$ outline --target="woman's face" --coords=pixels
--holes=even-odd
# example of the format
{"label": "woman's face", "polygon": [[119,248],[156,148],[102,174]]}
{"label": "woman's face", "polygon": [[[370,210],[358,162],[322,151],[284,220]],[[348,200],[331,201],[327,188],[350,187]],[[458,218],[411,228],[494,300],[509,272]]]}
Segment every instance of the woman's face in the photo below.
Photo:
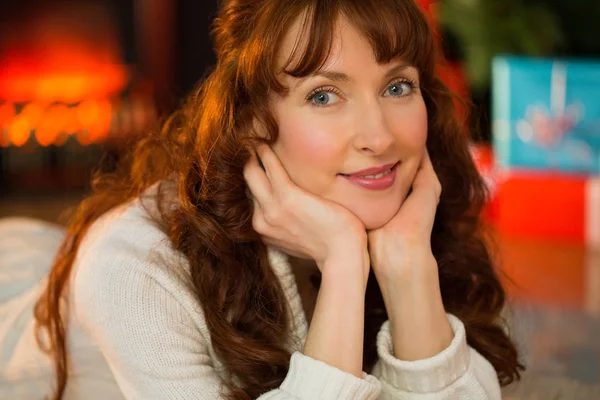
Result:
{"label": "woman's face", "polygon": [[[298,79],[282,73],[280,80],[290,89],[284,96],[275,95],[272,102],[274,114],[279,126],[279,137],[273,147],[293,182],[301,188],[345,207],[358,217],[369,230],[386,224],[398,211],[410,188],[425,148],[427,132],[427,111],[419,89],[419,75],[417,70],[399,60],[386,64],[378,64],[368,41],[345,20],[340,19],[331,52],[323,68],[314,75]],[[278,59],[282,68],[294,49],[300,30],[300,23],[296,22],[284,38]]]}

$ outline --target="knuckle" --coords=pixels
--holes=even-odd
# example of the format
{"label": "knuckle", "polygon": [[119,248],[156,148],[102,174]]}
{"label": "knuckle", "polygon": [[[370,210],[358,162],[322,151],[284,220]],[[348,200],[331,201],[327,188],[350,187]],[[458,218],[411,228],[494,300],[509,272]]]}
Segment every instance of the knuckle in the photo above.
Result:
{"label": "knuckle", "polygon": [[250,176],[247,165],[243,170],[243,177],[246,182],[247,182],[250,180]]}
{"label": "knuckle", "polygon": [[255,213],[252,218],[252,226],[255,231],[259,233],[264,234],[266,231],[267,225],[264,219],[262,216]]}
{"label": "knuckle", "polygon": [[272,226],[273,225],[277,225],[278,222],[281,218],[281,212],[279,211],[279,207],[271,206],[265,209],[263,214],[263,218],[266,223],[267,224]]}

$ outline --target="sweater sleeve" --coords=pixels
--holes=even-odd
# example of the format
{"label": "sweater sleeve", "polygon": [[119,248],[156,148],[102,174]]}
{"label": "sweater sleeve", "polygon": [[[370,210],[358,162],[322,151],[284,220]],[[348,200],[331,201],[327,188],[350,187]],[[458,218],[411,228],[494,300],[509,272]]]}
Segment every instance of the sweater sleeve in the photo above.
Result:
{"label": "sweater sleeve", "polygon": [[[215,400],[223,398],[222,382],[215,369],[205,337],[179,299],[186,297],[186,293],[176,293],[145,271],[152,270],[152,266],[135,257],[110,256],[110,251],[96,257],[88,254],[74,277],[72,292],[75,318],[100,349],[108,364],[125,398],[131,400],[188,399]],[[289,373],[280,388],[265,393],[258,399],[265,400],[319,399],[328,400],[373,400],[379,395],[380,383],[376,378],[365,374],[361,379],[299,353],[293,353]]]}
{"label": "sweater sleeve", "polygon": [[388,321],[384,323],[378,335],[377,344],[379,359],[374,369],[374,375],[380,379],[382,386],[381,400],[403,399],[424,400],[462,399],[467,400],[501,400],[500,388],[496,372],[489,362],[466,342],[466,332],[463,324],[457,317],[447,314],[455,336],[450,345],[440,353],[430,358],[416,361],[408,361],[400,360],[394,357],[392,338]]}

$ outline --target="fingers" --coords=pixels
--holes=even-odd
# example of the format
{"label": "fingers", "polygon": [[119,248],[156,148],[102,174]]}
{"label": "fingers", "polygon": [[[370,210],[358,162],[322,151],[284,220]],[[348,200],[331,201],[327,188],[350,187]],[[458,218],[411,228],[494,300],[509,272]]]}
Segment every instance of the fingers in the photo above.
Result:
{"label": "fingers", "polygon": [[272,197],[272,192],[271,185],[264,170],[260,167],[258,158],[254,152],[251,152],[251,157],[244,167],[243,175],[250,190],[258,202],[266,205]]}
{"label": "fingers", "polygon": [[291,194],[297,188],[292,182],[278,157],[269,145],[261,145],[256,148],[256,153],[251,152],[251,157],[244,167],[244,176],[250,190],[264,209],[272,209],[275,203],[283,205],[295,197]]}
{"label": "fingers", "polygon": [[425,152],[412,186],[412,190],[402,206],[400,212],[406,220],[407,224],[410,228],[430,235],[433,225],[441,193],[441,186],[433,167],[427,152]]}
{"label": "fingers", "polygon": [[262,145],[258,146],[256,150],[265,168],[266,174],[273,188],[284,188],[291,181],[283,165],[271,147],[263,143]]}
{"label": "fingers", "polygon": [[413,191],[423,192],[424,191],[428,194],[434,196],[436,202],[438,204],[442,188],[436,173],[434,169],[427,150],[425,150],[413,184]]}
{"label": "fingers", "polygon": [[426,180],[430,184],[432,179],[438,180],[436,175],[427,150],[425,150],[422,157],[418,168],[416,180],[417,177],[421,177],[420,181]]}

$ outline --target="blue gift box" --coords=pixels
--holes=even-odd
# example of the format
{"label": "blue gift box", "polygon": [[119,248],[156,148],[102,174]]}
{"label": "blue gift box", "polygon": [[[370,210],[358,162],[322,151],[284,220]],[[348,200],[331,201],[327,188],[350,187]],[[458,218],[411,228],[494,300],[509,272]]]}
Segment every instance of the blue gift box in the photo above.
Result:
{"label": "blue gift box", "polygon": [[536,59],[520,57],[503,56],[493,59],[492,72],[493,141],[497,163],[500,167],[511,169],[549,170],[579,173],[598,174],[600,169],[600,61]]}

